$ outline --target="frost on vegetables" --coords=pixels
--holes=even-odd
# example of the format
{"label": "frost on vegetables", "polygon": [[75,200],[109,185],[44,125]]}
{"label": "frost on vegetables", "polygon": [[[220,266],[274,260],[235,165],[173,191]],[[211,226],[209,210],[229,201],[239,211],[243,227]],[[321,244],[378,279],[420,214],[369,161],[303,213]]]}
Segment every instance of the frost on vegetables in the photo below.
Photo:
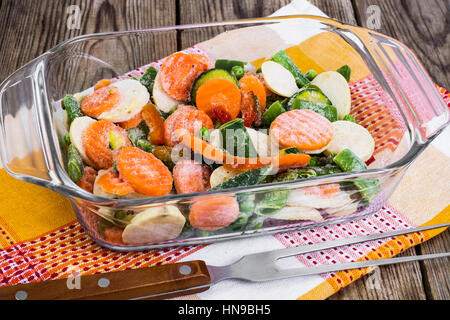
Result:
{"label": "frost on vegetables", "polygon": [[[160,68],[148,67],[141,77],[122,80],[101,79],[85,94],[68,94],[61,100],[67,114],[68,132],[64,138],[67,174],[80,188],[99,197],[118,200],[168,196],[175,194],[202,194],[202,198],[192,195],[187,203],[161,206],[144,209],[122,210],[110,209],[100,210],[99,231],[109,241],[128,244],[156,243],[179,238],[258,229],[263,226],[265,219],[276,221],[322,221],[325,216],[356,212],[359,203],[369,203],[379,191],[378,181],[373,179],[359,179],[343,184],[339,183],[298,188],[292,187],[295,183],[322,176],[367,170],[365,162],[371,158],[374,151],[374,141],[369,132],[350,115],[351,105],[349,85],[350,67],[344,66],[336,71],[319,72],[310,69],[304,74],[285,51],[281,50],[264,61],[257,70],[250,62],[222,59],[211,61],[207,56],[196,53],[177,52],[166,58]],[[263,184],[277,186],[258,193],[245,190]],[[226,192],[236,188],[238,192]],[[211,190],[214,194],[205,196]]]}

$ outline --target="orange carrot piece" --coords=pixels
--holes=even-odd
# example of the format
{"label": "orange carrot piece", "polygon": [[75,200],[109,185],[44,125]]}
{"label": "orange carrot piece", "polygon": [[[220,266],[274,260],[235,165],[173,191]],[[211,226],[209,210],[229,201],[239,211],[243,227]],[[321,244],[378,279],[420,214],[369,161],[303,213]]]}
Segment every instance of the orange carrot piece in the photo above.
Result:
{"label": "orange carrot piece", "polygon": [[111,131],[116,132],[123,137],[124,146],[130,146],[131,142],[128,138],[127,133],[124,129],[107,120],[99,120],[90,125],[87,129],[82,138],[82,142],[86,152],[87,157],[89,158],[96,169],[106,169],[112,167],[113,163],[113,153],[110,147],[110,137],[109,132]]}
{"label": "orange carrot piece", "polygon": [[93,168],[85,165],[82,178],[77,182],[77,185],[83,189],[91,193],[93,193],[93,186],[97,175],[97,171]]}
{"label": "orange carrot piece", "polygon": [[145,152],[138,148],[134,147],[125,147],[120,149],[116,156],[116,165],[121,177],[124,179],[139,193],[151,196],[163,196],[169,193],[172,188],[173,179],[171,173],[161,160],[157,159],[153,154]]}
{"label": "orange carrot piece", "polygon": [[128,182],[123,179],[111,168],[105,172],[97,179],[96,183],[100,189],[106,193],[122,196],[127,194],[134,193],[135,191]]}
{"label": "orange carrot piece", "polygon": [[207,127],[209,129],[213,129],[214,125],[211,119],[207,114],[202,111],[198,110],[192,106],[180,106],[177,110],[168,117],[164,122],[164,134],[165,142],[167,145],[172,147],[179,143],[180,139],[179,139],[183,134],[187,132],[196,135],[199,130],[203,127]]}
{"label": "orange carrot piece", "polygon": [[221,196],[213,196],[197,199],[192,205],[190,209],[189,220],[191,225],[195,228],[210,231],[218,230],[227,226],[237,219],[239,212],[239,205],[236,199],[231,196],[219,195]]}
{"label": "orange carrot piece", "polygon": [[144,106],[142,110],[142,117],[146,123],[149,129],[148,140],[154,145],[159,145],[164,144],[164,121],[156,108],[153,104],[149,102],[149,103]]}
{"label": "orange carrot piece", "polygon": [[222,122],[218,117],[217,110],[221,113],[227,114],[227,119],[232,120],[238,116],[240,111],[241,97],[240,89],[231,81],[224,79],[211,79],[199,87],[196,96],[196,102],[197,108],[210,116],[214,121],[218,120]]}
{"label": "orange carrot piece", "polygon": [[177,163],[173,169],[174,184],[178,194],[186,193],[201,192],[210,189],[210,181],[211,170],[207,166],[197,163],[192,160],[182,160]]}
{"label": "orange carrot piece", "polygon": [[222,164],[227,169],[231,169],[248,170],[262,167],[270,165],[274,166],[275,168],[284,169],[300,167],[306,166],[310,160],[310,156],[306,154],[285,154],[280,156],[256,158],[248,158],[233,156],[220,149],[216,148],[207,142],[191,134],[184,134],[181,141],[185,145],[195,152],[201,154],[206,158]]}
{"label": "orange carrot piece", "polygon": [[270,129],[270,134],[282,147],[296,147],[300,150],[316,150],[325,147],[331,140],[333,136],[333,125],[329,120],[315,112],[310,110],[303,109],[301,110],[292,110],[279,115],[272,123]]}
{"label": "orange carrot piece", "polygon": [[110,228],[105,229],[104,234],[105,240],[110,243],[119,244],[123,244],[122,234],[124,230],[118,227],[112,227]]}
{"label": "orange carrot piece", "polygon": [[120,94],[118,88],[114,86],[108,86],[96,90],[83,99],[81,106],[81,109],[84,114],[92,117],[97,118],[104,112],[112,110],[116,106],[120,99]]}
{"label": "orange carrot piece", "polygon": [[312,195],[318,196],[324,198],[328,198],[332,197],[336,195],[340,192],[340,189],[339,184],[330,184],[326,185],[316,186],[304,188],[302,190],[306,193]]}
{"label": "orange carrot piece", "polygon": [[257,97],[262,111],[265,109],[266,105],[266,91],[263,83],[255,76],[249,73],[246,73],[239,81],[240,87],[242,91],[252,91],[256,96]]}
{"label": "orange carrot piece", "polygon": [[102,79],[98,81],[94,86],[94,90],[97,90],[110,85],[112,82],[110,80],[104,79]]}
{"label": "orange carrot piece", "polygon": [[119,126],[126,130],[137,127],[142,121],[143,120],[142,115],[143,114],[139,113],[130,119],[129,120],[117,123]]}
{"label": "orange carrot piece", "polygon": [[182,52],[177,52],[167,57],[160,69],[160,83],[164,91],[175,100],[182,101],[189,101],[190,90],[194,81],[200,74],[208,69],[210,65],[209,59],[201,59],[197,56]]}

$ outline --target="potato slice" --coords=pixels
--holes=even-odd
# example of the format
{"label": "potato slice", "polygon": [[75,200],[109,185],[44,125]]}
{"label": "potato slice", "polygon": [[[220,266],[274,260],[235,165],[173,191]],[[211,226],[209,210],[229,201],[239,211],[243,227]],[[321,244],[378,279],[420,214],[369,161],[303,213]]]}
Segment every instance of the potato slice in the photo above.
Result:
{"label": "potato slice", "polygon": [[375,148],[375,142],[369,131],[360,125],[349,121],[340,120],[332,123],[334,130],[333,138],[324,151],[325,155],[333,154],[337,154],[345,149],[349,149],[357,155],[361,160],[366,161],[371,158]]}
{"label": "potato slice", "polygon": [[213,188],[218,185],[222,183],[228,179],[233,177],[242,172],[238,170],[232,170],[226,169],[222,166],[221,166],[217,168],[211,173],[210,180],[210,184],[211,188]]}
{"label": "potato slice", "polygon": [[154,83],[152,94],[153,100],[158,110],[159,110],[165,113],[169,113],[175,109],[178,105],[182,104],[182,102],[172,99],[162,88],[160,84],[159,76],[159,72],[158,72],[155,78]]}
{"label": "potato slice", "polygon": [[122,236],[123,242],[127,244],[154,243],[174,239],[180,235],[184,226],[186,220],[178,208],[174,206],[162,206],[160,207],[150,208],[138,213],[124,229]]}
{"label": "potato slice", "polygon": [[87,116],[78,117],[73,120],[70,126],[69,133],[70,141],[79,152],[84,162],[89,165],[93,167],[92,163],[87,156],[85,149],[83,145],[83,136],[88,127],[96,121],[96,120],[92,118]]}
{"label": "potato slice", "polygon": [[319,87],[322,92],[329,98],[333,106],[337,108],[338,114],[338,119],[343,119],[344,116],[350,113],[351,105],[350,89],[348,83],[344,77],[339,73],[335,71],[328,71],[322,73],[315,77],[311,83]]}
{"label": "potato slice", "polygon": [[285,97],[290,97],[299,90],[296,83],[294,76],[285,68],[281,65],[275,62],[271,61],[265,61],[261,66],[261,70],[266,84],[270,90],[279,95]]}
{"label": "potato slice", "polygon": [[323,197],[319,195],[308,192],[303,189],[299,189],[291,191],[291,192],[287,200],[287,206],[302,206],[319,209],[327,208],[331,208],[342,207],[352,202],[352,200],[347,192],[341,191],[333,196],[329,196]]}
{"label": "potato slice", "polygon": [[287,206],[282,209],[276,213],[270,216],[270,218],[284,220],[305,220],[320,221],[324,220],[319,211],[313,208],[300,206]]}

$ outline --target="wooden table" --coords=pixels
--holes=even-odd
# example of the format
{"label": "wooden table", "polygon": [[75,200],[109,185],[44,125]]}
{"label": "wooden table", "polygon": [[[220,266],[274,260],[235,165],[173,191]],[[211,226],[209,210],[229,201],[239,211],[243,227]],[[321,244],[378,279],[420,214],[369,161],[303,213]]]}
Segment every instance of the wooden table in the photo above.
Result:
{"label": "wooden table", "polygon": [[[92,1],[84,0],[39,0],[2,0],[0,6],[0,81],[24,64],[66,39],[82,34],[98,32],[156,27],[203,22],[220,21],[242,18],[259,17],[269,15],[282,6],[288,4],[291,0],[151,0],[147,1],[103,0]],[[450,31],[450,1],[443,0],[310,0],[329,16],[349,24],[365,26],[380,26],[379,31],[398,39],[410,47],[418,56],[436,83],[450,89],[450,41],[448,35]],[[334,295],[329,299],[450,299],[450,275],[447,259],[436,260],[381,267],[378,273],[380,281],[374,287],[372,278],[362,278]],[[447,231],[437,237],[404,253],[412,255],[449,251],[450,235]],[[68,9],[69,5],[79,5],[81,17],[79,30],[67,28]],[[371,18],[372,5],[377,5],[381,13],[380,25]]]}

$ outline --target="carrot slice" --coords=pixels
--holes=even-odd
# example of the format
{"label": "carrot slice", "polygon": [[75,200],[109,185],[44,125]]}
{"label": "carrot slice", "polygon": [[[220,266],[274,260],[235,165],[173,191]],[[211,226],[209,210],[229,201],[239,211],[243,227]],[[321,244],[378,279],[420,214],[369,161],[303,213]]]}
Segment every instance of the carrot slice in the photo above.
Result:
{"label": "carrot slice", "polygon": [[97,171],[93,168],[85,165],[82,178],[77,182],[77,185],[83,189],[91,193],[93,193],[93,188],[95,180],[97,176]]}
{"label": "carrot slice", "polygon": [[160,69],[160,83],[164,91],[175,100],[184,101],[188,101],[191,87],[194,81],[200,74],[208,69],[210,64],[209,59],[205,58],[199,58],[199,56],[181,52],[177,52],[167,57]]}
{"label": "carrot slice", "polygon": [[128,182],[121,178],[119,176],[112,168],[110,168],[100,176],[97,179],[96,183],[100,189],[106,193],[113,194],[121,196],[135,192],[135,191]]}
{"label": "carrot slice", "polygon": [[108,242],[116,244],[123,244],[122,233],[123,233],[123,229],[115,226],[110,228],[105,229],[104,234],[105,240]]}
{"label": "carrot slice", "polygon": [[168,146],[173,146],[177,144],[181,140],[177,137],[181,137],[184,133],[188,132],[192,134],[196,135],[199,130],[203,127],[207,127],[209,129],[215,128],[211,119],[207,114],[202,111],[198,110],[192,106],[181,106],[164,121],[164,135],[165,141]]}
{"label": "carrot slice", "polygon": [[279,115],[272,123],[270,129],[270,134],[278,143],[284,147],[296,147],[300,150],[314,150],[323,148],[330,142],[333,136],[333,125],[329,120],[315,112],[307,109],[300,110],[292,110]]}
{"label": "carrot slice", "polygon": [[222,196],[214,196],[197,199],[190,208],[189,220],[191,225],[195,228],[210,231],[218,230],[227,226],[237,219],[239,212],[239,205],[236,199],[230,196],[220,195]]}
{"label": "carrot slice", "polygon": [[310,160],[310,156],[306,154],[286,154],[279,156],[255,158],[248,158],[233,156],[220,149],[216,148],[207,142],[191,134],[187,133],[182,136],[181,142],[195,152],[201,154],[206,158],[222,164],[227,169],[231,169],[248,170],[262,167],[270,165],[274,166],[275,168],[284,169],[300,167],[306,166]]}
{"label": "carrot slice", "polygon": [[141,112],[140,112],[130,119],[129,120],[117,123],[119,126],[126,130],[137,127],[142,121],[143,120]]}
{"label": "carrot slice", "polygon": [[246,73],[239,81],[240,86],[242,91],[252,91],[256,96],[257,97],[262,111],[265,109],[266,105],[266,91],[264,86],[262,82],[255,76],[249,73]]}
{"label": "carrot slice", "polygon": [[121,177],[129,183],[133,189],[140,193],[151,196],[163,196],[169,193],[172,188],[173,179],[171,173],[163,163],[152,154],[135,147],[125,147],[120,149],[116,157],[116,165]]}
{"label": "carrot slice", "polygon": [[241,93],[239,88],[231,81],[224,79],[211,79],[199,87],[196,96],[196,102],[197,108],[210,116],[214,121],[219,120],[217,116],[217,109],[219,109],[221,113],[225,113],[230,120],[234,119],[239,115],[241,100]]}
{"label": "carrot slice", "polygon": [[107,120],[99,120],[90,125],[86,130],[82,138],[82,142],[87,156],[96,169],[106,169],[112,167],[113,163],[113,154],[110,145],[110,131],[115,132],[122,136],[124,146],[130,146],[131,144],[128,138],[127,133],[124,129]]}
{"label": "carrot slice", "polygon": [[159,145],[164,144],[164,121],[156,108],[153,104],[149,102],[149,103],[144,106],[142,110],[142,117],[145,121],[149,129],[148,140],[154,145]]}
{"label": "carrot slice", "polygon": [[174,184],[178,194],[205,191],[210,189],[210,181],[211,170],[207,166],[197,163],[192,160],[182,160],[177,163],[173,169]]}
{"label": "carrot slice", "polygon": [[120,99],[120,94],[118,88],[114,86],[108,86],[96,90],[84,98],[81,105],[81,109],[84,114],[92,117],[97,118],[104,112],[112,110],[118,103]]}
{"label": "carrot slice", "polygon": [[334,196],[340,192],[340,189],[339,184],[327,184],[329,185],[324,185],[311,187],[303,188],[303,190],[305,194],[317,196],[324,198],[328,198]]}
{"label": "carrot slice", "polygon": [[102,79],[98,81],[94,86],[94,90],[97,90],[110,85],[112,82],[110,80],[104,79]]}
{"label": "carrot slice", "polygon": [[204,55],[196,53],[189,53],[193,58],[208,66],[207,70],[208,69],[210,69],[214,67],[214,66],[209,58]]}

